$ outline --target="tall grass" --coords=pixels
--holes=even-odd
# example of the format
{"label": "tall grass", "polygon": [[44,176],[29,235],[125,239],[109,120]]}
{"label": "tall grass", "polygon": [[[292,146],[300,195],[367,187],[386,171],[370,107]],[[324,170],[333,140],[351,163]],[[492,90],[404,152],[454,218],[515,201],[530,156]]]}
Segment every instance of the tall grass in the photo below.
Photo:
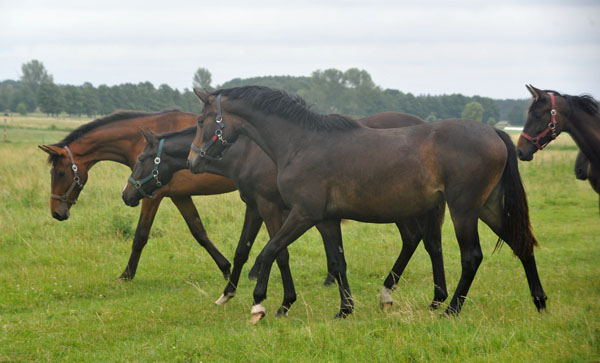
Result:
{"label": "tall grass", "polygon": [[[382,283],[402,246],[395,226],[349,222],[342,224],[349,278],[356,303],[356,313],[344,320],[333,320],[339,304],[338,289],[321,286],[327,270],[320,236],[312,230],[290,246],[291,266],[299,298],[286,318],[273,317],[283,295],[278,271],[273,269],[266,307],[269,315],[257,326],[251,326],[249,316],[254,284],[242,278],[237,296],[222,308],[212,305],[226,284],[209,255],[195,242],[173,204],[165,199],[158,213],[135,280],[127,282],[116,279],[126,266],[139,209],[124,206],[119,195],[130,170],[121,165],[105,162],[94,167],[69,220],[58,223],[49,214],[49,168],[45,163],[46,155],[36,147],[37,143],[58,141],[64,134],[57,131],[32,135],[23,131],[21,140],[15,135],[9,144],[0,144],[0,168],[3,176],[0,197],[0,361],[44,360],[61,361],[174,361],[191,360],[216,361],[313,361],[317,360],[380,361],[446,360],[459,361],[599,361],[600,315],[600,231],[597,196],[586,183],[574,179],[572,168],[576,152],[567,138],[537,154],[532,162],[519,164],[529,198],[533,229],[541,245],[536,251],[539,273],[548,298],[548,312],[539,315],[530,298],[523,268],[507,247],[492,255],[496,239],[486,226],[480,223],[480,235],[485,256],[460,317],[446,318],[426,309],[433,295],[431,265],[423,247],[418,248],[394,294],[396,303],[387,314],[377,308]],[[243,205],[236,192],[224,195],[193,198],[211,239],[231,261],[243,221]],[[449,217],[443,228],[443,246],[449,291],[453,292],[460,275],[460,256]],[[251,256],[251,262],[268,239],[263,227]]]}

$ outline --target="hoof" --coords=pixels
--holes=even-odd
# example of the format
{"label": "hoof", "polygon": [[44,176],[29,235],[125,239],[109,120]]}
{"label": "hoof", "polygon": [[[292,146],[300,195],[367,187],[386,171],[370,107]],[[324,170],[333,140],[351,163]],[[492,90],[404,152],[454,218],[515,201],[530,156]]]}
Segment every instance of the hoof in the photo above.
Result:
{"label": "hoof", "polygon": [[380,306],[382,310],[387,311],[393,304],[393,300],[391,295],[393,290],[388,288],[384,287],[383,286],[382,290],[380,302]]}
{"label": "hoof", "polygon": [[252,318],[252,324],[254,325],[258,323],[266,314],[266,309],[261,305],[263,304],[258,304],[253,306],[251,310]]}
{"label": "hoof", "polygon": [[393,302],[389,302],[383,303],[383,301],[380,305],[381,309],[385,312],[389,311],[393,304]]}
{"label": "hoof", "polygon": [[440,301],[433,301],[429,306],[429,310],[433,311],[439,309],[439,308],[442,304],[442,302]]}
{"label": "hoof", "polygon": [[347,311],[341,310],[334,316],[334,319],[344,319],[349,315],[352,313]]}
{"label": "hoof", "polygon": [[547,298],[545,295],[542,297],[535,297],[534,296],[533,301],[539,313],[540,312],[541,313],[546,311],[546,302]]}
{"label": "hoof", "polygon": [[214,304],[218,306],[224,305],[227,302],[236,295],[233,293],[229,293],[226,295],[222,295],[216,300]]}
{"label": "hoof", "polygon": [[276,313],[276,317],[288,317],[288,314],[289,308],[286,308],[282,306],[282,307],[279,308]]}
{"label": "hoof", "polygon": [[335,278],[334,278],[329,274],[328,274],[323,284],[325,287],[331,286],[336,284]]}
{"label": "hoof", "polygon": [[118,279],[121,280],[133,280],[133,279],[135,275],[132,275],[130,274],[126,271],[121,274]]}

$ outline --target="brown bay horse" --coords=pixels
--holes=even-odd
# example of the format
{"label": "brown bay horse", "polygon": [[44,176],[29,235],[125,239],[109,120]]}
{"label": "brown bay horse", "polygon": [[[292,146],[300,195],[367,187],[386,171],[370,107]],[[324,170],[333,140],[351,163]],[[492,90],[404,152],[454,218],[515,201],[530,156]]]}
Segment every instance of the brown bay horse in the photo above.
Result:
{"label": "brown bay horse", "polygon": [[[322,115],[310,111],[301,99],[267,87],[248,86],[197,94],[205,105],[201,117],[204,127],[199,127],[188,157],[192,172],[200,173],[206,170],[208,158],[217,158],[229,144],[234,143],[240,135],[245,135],[258,144],[277,166],[277,183],[282,199],[290,211],[281,228],[263,249],[261,265],[251,313],[255,323],[266,314],[261,302],[265,299],[270,271],[276,255],[316,223],[337,221],[343,218],[376,223],[392,223],[401,219],[419,216],[445,201],[448,206],[461,252],[461,278],[446,313],[458,314],[483,257],[477,229],[478,219],[482,220],[511,247],[523,264],[534,303],[538,310],[546,309],[546,297],[539,280],[533,248],[537,243],[531,231],[526,196],[520,177],[514,145],[507,134],[480,122],[454,119],[410,127],[382,130],[367,128],[354,120],[338,115]],[[352,312],[353,302],[347,280],[343,253],[338,255],[332,271],[340,287],[341,306],[337,316],[343,317]]]}
{"label": "brown bay horse", "polygon": [[[235,183],[246,206],[245,222],[235,255],[232,273],[221,297],[216,302],[217,306],[223,304],[234,297],[242,268],[247,259],[257,233],[264,220],[269,234],[272,238],[282,225],[287,210],[277,188],[277,171],[274,163],[256,144],[246,137],[242,137],[229,148],[223,158],[211,159],[207,166],[207,171],[230,178]],[[129,205],[135,205],[143,195],[151,195],[163,185],[169,183],[174,173],[186,167],[186,159],[189,152],[189,146],[196,133],[195,127],[179,131],[157,135],[143,131],[147,144],[133,170],[123,194],[124,201]],[[430,307],[436,308],[446,299],[447,295],[443,264],[440,230],[444,212],[444,203],[431,212],[418,218],[400,221],[396,223],[403,240],[402,250],[391,272],[385,280],[381,303],[384,309],[392,305],[391,291],[396,285],[404,269],[422,238],[426,249],[430,256],[434,275],[434,298]],[[369,127],[380,128],[391,128],[411,126],[424,123],[421,119],[411,115],[393,112],[386,112],[367,117],[358,121]],[[277,314],[286,314],[296,297],[295,291],[289,266],[289,256],[286,248],[276,258],[283,279],[284,297]],[[336,260],[330,256],[344,251],[339,233],[339,220],[315,225],[324,238],[339,241],[325,244],[329,270]],[[158,182],[151,180],[134,188],[136,180],[142,180],[154,173]],[[257,262],[251,271],[251,275],[257,275]]]}
{"label": "brown bay horse", "polygon": [[526,161],[532,160],[534,153],[542,149],[564,131],[571,136],[582,152],[596,169],[600,169],[600,115],[597,102],[590,96],[578,96],[562,95],[555,91],[537,89],[530,85],[525,86],[532,95],[532,102],[528,110],[527,120],[517,144],[519,159]]}
{"label": "brown bay horse", "polygon": [[[106,160],[114,161],[132,168],[145,145],[144,139],[139,131],[150,128],[159,132],[173,131],[196,125],[198,115],[172,110],[155,113],[133,112],[118,112],[84,125],[73,131],[60,142],[53,145],[40,145],[41,149],[49,154],[49,162],[52,166],[51,173],[51,192],[50,207],[53,218],[61,221],[68,219],[71,206],[75,203],[88,178],[88,170],[98,162]],[[119,278],[126,279],[134,278],[142,251],[146,244],[155,215],[164,197],[169,197],[178,209],[198,243],[204,247],[214,260],[222,274],[228,279],[230,272],[230,263],[210,241],[192,200],[191,195],[206,195],[226,193],[236,189],[232,181],[226,178],[212,174],[194,175],[185,169],[173,175],[173,183],[157,192],[152,199],[144,198],[128,264]]]}

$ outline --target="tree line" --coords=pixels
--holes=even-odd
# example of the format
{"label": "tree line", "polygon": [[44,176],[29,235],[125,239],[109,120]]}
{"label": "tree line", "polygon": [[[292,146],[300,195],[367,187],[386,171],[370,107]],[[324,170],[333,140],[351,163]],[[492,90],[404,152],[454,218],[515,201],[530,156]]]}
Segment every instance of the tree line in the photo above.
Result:
{"label": "tree line", "polygon": [[[223,88],[250,85],[262,85],[277,88],[300,95],[314,110],[324,113],[337,113],[358,117],[391,110],[413,114],[430,121],[446,118],[464,117],[494,124],[499,120],[508,120],[511,124],[520,125],[524,123],[527,100],[497,100],[478,96],[468,97],[460,94],[442,95],[415,95],[392,89],[383,89],[375,84],[367,71],[354,68],[343,71],[335,69],[317,70],[309,76],[271,76],[229,80],[216,88]],[[175,107],[188,112],[201,112],[201,105],[189,88],[180,91],[165,84],[155,87],[151,82],[127,83],[113,86],[101,85],[97,87],[88,82],[80,86],[55,84],[53,78],[39,61],[33,60],[22,65],[22,74],[19,80],[7,80],[0,82],[0,111],[26,113],[38,110],[50,115],[57,115],[64,112],[70,115],[85,115],[89,117],[108,114],[118,109],[154,111]],[[194,87],[212,89],[210,72],[202,67],[192,77]]]}

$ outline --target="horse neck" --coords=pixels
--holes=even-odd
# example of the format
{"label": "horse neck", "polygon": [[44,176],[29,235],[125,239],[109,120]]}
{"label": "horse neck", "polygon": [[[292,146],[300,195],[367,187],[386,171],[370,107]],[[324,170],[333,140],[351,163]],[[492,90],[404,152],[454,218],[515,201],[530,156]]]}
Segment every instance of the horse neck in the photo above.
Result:
{"label": "horse neck", "polygon": [[243,122],[241,128],[241,134],[245,135],[257,144],[269,157],[277,165],[284,165],[300,150],[305,148],[306,144],[312,142],[323,137],[322,133],[312,131],[303,129],[291,121],[275,116],[266,116],[261,113],[255,112],[248,112],[239,115],[248,122]]}
{"label": "horse neck", "polygon": [[578,146],[585,155],[595,167],[600,168],[600,117],[597,115],[592,115],[582,110],[574,110],[573,117],[569,120],[571,124],[564,130],[571,135]]}
{"label": "horse neck", "polygon": [[137,127],[123,127],[125,128],[100,129],[89,132],[79,139],[69,145],[75,157],[88,166],[88,168],[100,161],[114,161],[132,167],[135,163],[137,156],[143,147],[143,139]]}
{"label": "horse neck", "polygon": [[163,147],[163,151],[164,155],[163,160],[168,163],[169,168],[173,173],[180,170],[187,168],[187,157],[189,153],[190,145],[194,139],[195,133],[186,133],[179,135],[174,135],[165,139]]}

